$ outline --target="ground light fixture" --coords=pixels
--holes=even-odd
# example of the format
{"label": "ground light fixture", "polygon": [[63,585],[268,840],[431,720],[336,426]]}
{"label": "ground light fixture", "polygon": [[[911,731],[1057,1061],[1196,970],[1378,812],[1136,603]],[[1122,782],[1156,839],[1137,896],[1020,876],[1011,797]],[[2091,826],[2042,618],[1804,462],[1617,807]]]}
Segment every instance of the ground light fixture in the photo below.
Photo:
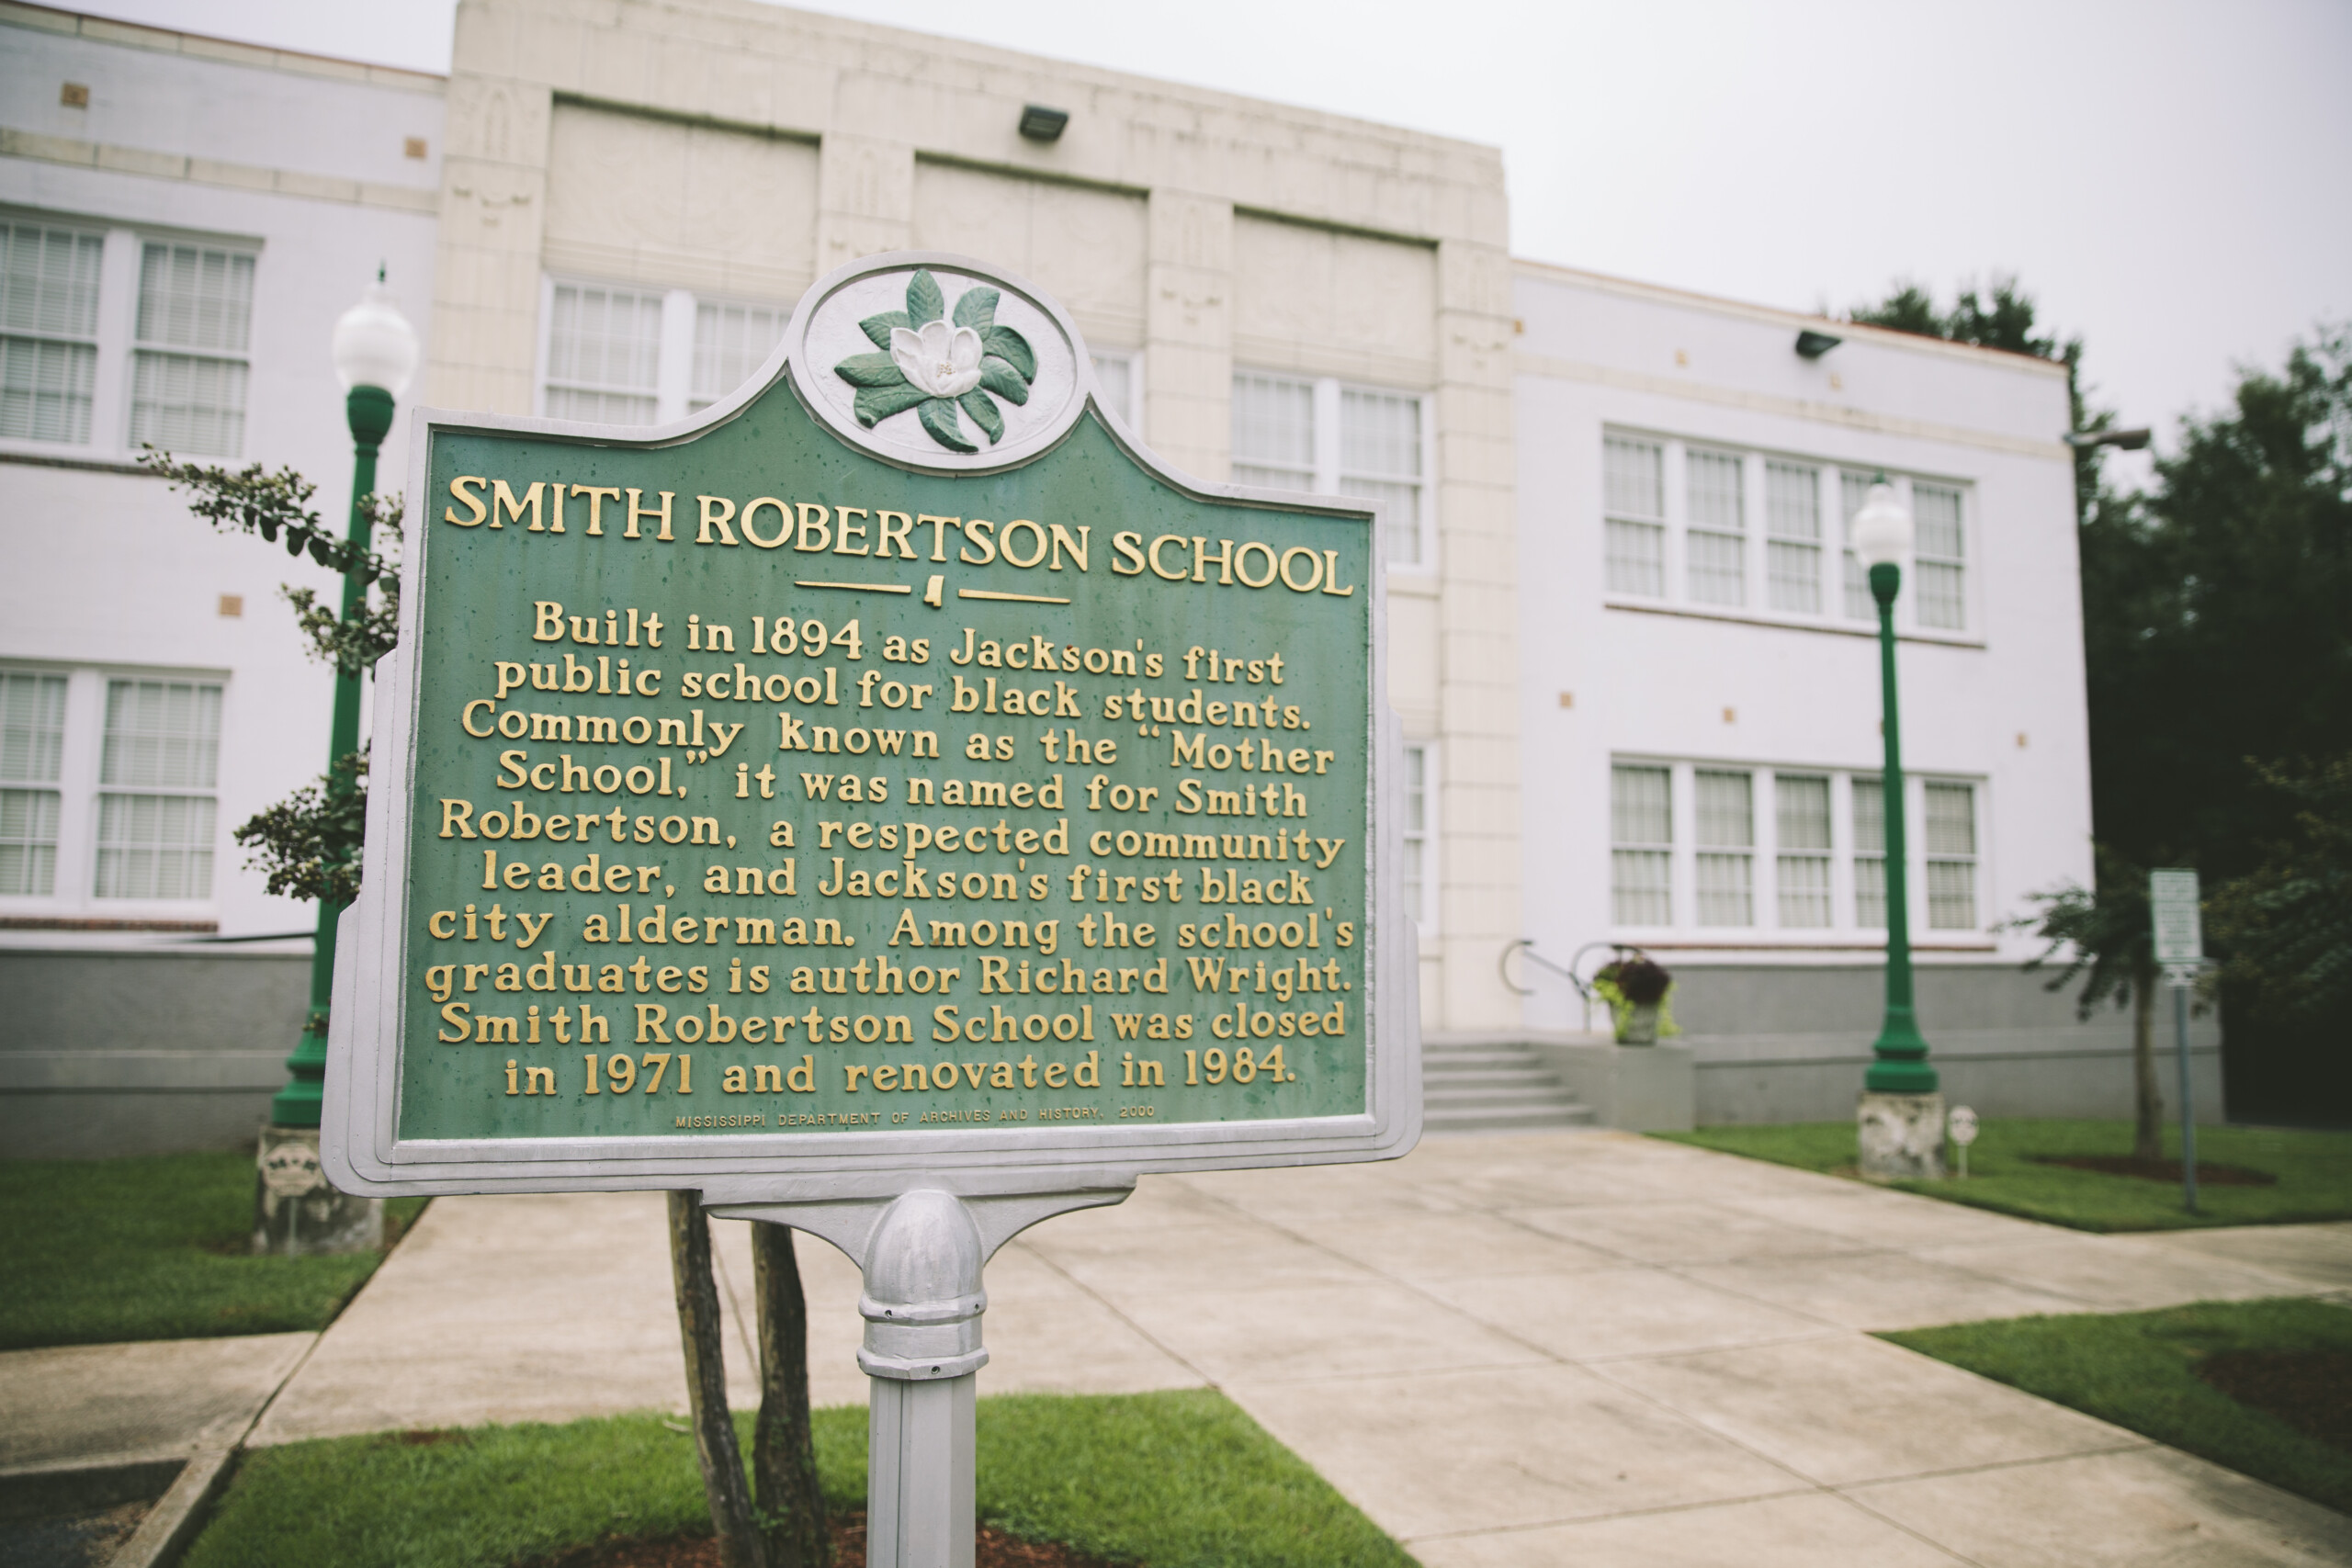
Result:
{"label": "ground light fixture", "polygon": [[1893,608],[1915,537],[1914,518],[1881,473],[1852,522],[1850,537],[1856,555],[1867,570],[1870,587],[1878,610],[1883,694],[1884,857],[1888,941],[1884,1018],[1865,1077],[1865,1091],[1902,1095],[1929,1095],[1939,1090],[1939,1074],[1926,1062],[1929,1047],[1917,1027],[1908,935],[1907,869]]}

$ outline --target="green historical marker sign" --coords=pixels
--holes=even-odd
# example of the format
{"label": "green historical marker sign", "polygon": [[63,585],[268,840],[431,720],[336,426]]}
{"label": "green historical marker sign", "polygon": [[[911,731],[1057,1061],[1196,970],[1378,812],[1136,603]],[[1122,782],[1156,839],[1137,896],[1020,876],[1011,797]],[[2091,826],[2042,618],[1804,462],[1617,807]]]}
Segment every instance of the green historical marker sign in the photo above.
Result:
{"label": "green historical marker sign", "polygon": [[420,413],[401,640],[379,694],[365,892],[347,920],[335,998],[324,1156],[338,1186],[356,1191],[683,1186],[787,1199],[944,1169],[997,1180],[1038,1166],[1139,1170],[1376,1157],[1409,1148],[1420,1122],[1410,924],[1393,919],[1380,592],[1373,510],[1357,502],[1201,485],[1160,467],[1098,401],[1083,342],[1050,299],[967,259],[906,254],[860,262],[811,289],[764,376],[684,426],[653,430]]}

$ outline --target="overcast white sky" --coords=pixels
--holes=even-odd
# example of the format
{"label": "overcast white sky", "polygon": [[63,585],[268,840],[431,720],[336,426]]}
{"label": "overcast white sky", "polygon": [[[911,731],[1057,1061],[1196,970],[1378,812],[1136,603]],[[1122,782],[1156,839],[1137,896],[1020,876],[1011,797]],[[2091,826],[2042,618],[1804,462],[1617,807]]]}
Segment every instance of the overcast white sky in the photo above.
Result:
{"label": "overcast white sky", "polygon": [[[1082,0],[820,0],[808,8],[1302,105],[1502,146],[1511,190],[1513,246],[1520,255],[1790,308],[1842,310],[1912,277],[1947,302],[1959,282],[2014,272],[2039,301],[2044,321],[2085,337],[2095,395],[2167,439],[2180,412],[2222,403],[2236,364],[2275,365],[2299,333],[2352,315],[2352,11],[2345,0],[2247,0],[2192,6],[2178,0],[1977,0],[1972,4],[1804,0],[1776,6],[1714,0],[1188,0],[1181,6]],[[85,0],[79,8],[158,25],[422,69],[447,69],[455,0]]]}

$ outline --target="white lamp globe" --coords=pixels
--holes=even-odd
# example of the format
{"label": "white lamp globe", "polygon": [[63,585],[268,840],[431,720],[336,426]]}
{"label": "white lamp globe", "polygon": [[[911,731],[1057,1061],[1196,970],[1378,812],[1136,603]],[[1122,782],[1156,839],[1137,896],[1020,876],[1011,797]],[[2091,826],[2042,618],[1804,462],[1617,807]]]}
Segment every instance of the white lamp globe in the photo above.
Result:
{"label": "white lamp globe", "polygon": [[333,358],[337,376],[346,390],[362,385],[379,388],[397,398],[412,378],[419,358],[418,340],[413,328],[397,308],[396,298],[380,277],[367,288],[362,300],[339,317],[333,333]]}
{"label": "white lamp globe", "polygon": [[1899,502],[1892,486],[1882,480],[1872,485],[1862,507],[1856,514],[1851,525],[1851,541],[1857,556],[1865,568],[1884,564],[1900,565],[1910,553],[1914,543],[1914,520]]}

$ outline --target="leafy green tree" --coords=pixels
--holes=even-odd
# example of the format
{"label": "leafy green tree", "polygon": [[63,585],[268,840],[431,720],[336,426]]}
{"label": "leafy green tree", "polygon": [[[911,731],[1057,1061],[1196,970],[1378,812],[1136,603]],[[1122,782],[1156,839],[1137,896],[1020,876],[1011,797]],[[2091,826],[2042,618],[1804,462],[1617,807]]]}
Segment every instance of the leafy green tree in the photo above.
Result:
{"label": "leafy green tree", "polygon": [[2340,1018],[2352,1004],[2352,750],[2322,764],[2294,766],[2268,765],[2257,769],[2264,788],[2284,797],[2296,810],[2293,835],[2273,846],[2267,860],[2250,874],[2227,884],[2210,900],[2211,925],[2229,951],[2224,976],[2261,999],[2266,1011],[2282,1019],[2302,1021]]}

